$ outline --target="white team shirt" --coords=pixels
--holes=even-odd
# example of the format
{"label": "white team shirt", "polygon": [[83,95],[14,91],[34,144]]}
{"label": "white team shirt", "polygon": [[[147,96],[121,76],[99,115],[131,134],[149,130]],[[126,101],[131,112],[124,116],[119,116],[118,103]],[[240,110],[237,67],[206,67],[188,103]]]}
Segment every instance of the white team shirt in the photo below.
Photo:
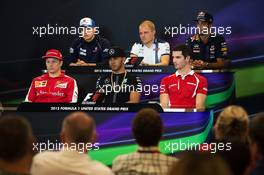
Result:
{"label": "white team shirt", "polygon": [[[144,57],[143,62],[149,64],[156,64],[161,62],[160,58],[164,55],[170,55],[170,46],[168,42],[166,42],[155,39],[155,40],[151,47],[149,48],[141,43],[136,43],[133,45],[130,53],[138,56],[139,57]],[[157,56],[157,61],[159,62],[156,62],[156,54]]]}

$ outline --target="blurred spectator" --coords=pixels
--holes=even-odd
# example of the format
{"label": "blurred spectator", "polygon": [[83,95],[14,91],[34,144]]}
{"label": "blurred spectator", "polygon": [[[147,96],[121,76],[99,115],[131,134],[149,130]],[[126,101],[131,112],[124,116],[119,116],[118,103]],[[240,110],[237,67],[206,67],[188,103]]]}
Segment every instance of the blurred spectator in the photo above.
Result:
{"label": "blurred spectator", "polygon": [[[85,113],[81,112],[76,112],[71,114],[65,118],[62,125],[61,136],[61,141],[64,145],[63,149],[59,152],[47,151],[34,156],[31,171],[33,175],[51,175],[84,174],[107,175],[113,175],[110,169],[104,165],[96,161],[91,160],[91,159],[87,154],[90,144],[94,143],[96,136],[95,124],[93,119]],[[77,150],[71,149],[75,144],[74,148]],[[69,148],[68,146],[72,146]]]}
{"label": "blurred spectator", "polygon": [[264,113],[260,113],[250,121],[250,133],[251,145],[252,155],[255,162],[256,160],[256,167],[252,174],[255,175],[263,175],[264,173]]}
{"label": "blurred spectator", "polygon": [[243,108],[239,106],[232,105],[227,107],[219,114],[214,129],[215,135],[215,139],[218,140],[228,140],[248,142],[249,122],[248,114],[247,113]]}
{"label": "blurred spectator", "polygon": [[136,152],[130,154],[118,156],[113,162],[113,166],[112,168],[116,175],[132,174],[135,175],[163,175],[167,174],[169,169],[173,164],[177,162],[177,158],[167,156],[160,153],[158,146],[160,140],[162,135],[163,130],[163,126],[162,121],[159,114],[155,110],[151,109],[143,109],[137,113],[133,121],[132,128],[133,134],[135,138],[138,145],[138,148]]}
{"label": "blurred spectator", "polygon": [[232,171],[233,175],[249,175],[251,170],[251,164],[252,162],[250,148],[248,143],[243,141],[232,141],[231,144],[231,149],[229,150],[218,151],[217,153],[224,159],[229,166],[231,171]]}
{"label": "blurred spectator", "polygon": [[20,175],[25,174],[23,175],[29,174],[33,155],[34,155],[33,150],[33,140],[34,140],[32,132],[31,126],[27,120],[19,116],[10,115],[8,116],[2,116],[0,119],[0,175],[9,175],[13,174]]}
{"label": "blurred spectator", "polygon": [[232,174],[229,169],[225,162],[218,156],[214,154],[212,154],[208,152],[186,152],[186,153],[182,155],[182,157],[172,168],[169,173],[169,175],[230,175]]}

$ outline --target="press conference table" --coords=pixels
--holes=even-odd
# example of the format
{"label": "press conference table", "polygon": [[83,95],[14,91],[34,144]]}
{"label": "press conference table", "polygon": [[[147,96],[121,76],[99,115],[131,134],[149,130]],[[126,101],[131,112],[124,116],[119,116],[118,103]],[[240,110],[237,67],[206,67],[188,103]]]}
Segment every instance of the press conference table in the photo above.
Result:
{"label": "press conference table", "polygon": [[[207,79],[208,83],[208,94],[206,104],[206,108],[213,108],[219,104],[228,103],[228,102],[234,93],[235,88],[234,73],[228,70],[196,70],[194,71],[202,75]],[[82,102],[87,94],[95,91],[96,82],[100,75],[106,74],[111,72],[111,70],[103,67],[69,67],[66,71],[67,74],[75,78],[77,82],[79,89],[79,102]],[[177,70],[175,70],[174,66],[145,66],[147,67],[142,66],[135,68],[126,68],[127,72],[140,77],[143,87],[148,87],[145,85],[155,86],[159,88],[161,79],[166,76],[173,74]],[[141,102],[159,101],[159,93],[155,92],[148,93],[141,93]]]}

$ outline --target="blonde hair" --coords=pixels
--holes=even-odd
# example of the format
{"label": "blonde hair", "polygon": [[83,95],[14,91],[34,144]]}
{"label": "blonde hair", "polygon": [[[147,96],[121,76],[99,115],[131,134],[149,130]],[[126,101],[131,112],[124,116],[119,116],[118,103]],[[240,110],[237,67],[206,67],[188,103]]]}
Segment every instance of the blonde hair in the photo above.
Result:
{"label": "blonde hair", "polygon": [[215,126],[215,136],[217,140],[231,140],[236,139],[242,141],[247,141],[248,137],[249,125],[249,120],[247,112],[241,107],[236,105],[232,105],[227,107],[219,114]]}
{"label": "blonde hair", "polygon": [[148,26],[151,30],[152,31],[156,31],[155,26],[155,25],[152,21],[148,20],[146,20],[142,22],[141,23],[139,26],[139,27]]}

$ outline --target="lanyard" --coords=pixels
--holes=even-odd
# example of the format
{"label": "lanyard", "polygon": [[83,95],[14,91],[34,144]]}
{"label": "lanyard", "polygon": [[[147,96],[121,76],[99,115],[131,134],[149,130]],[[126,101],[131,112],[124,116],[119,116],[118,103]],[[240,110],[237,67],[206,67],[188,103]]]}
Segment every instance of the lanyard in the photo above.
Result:
{"label": "lanyard", "polygon": [[[111,73],[111,84],[113,89],[116,85],[114,81],[113,83],[113,73]],[[125,74],[121,83],[121,88],[123,86],[125,78],[126,78],[127,72],[126,70],[125,73]]]}
{"label": "lanyard", "polygon": [[[119,78],[118,76],[116,79],[117,82],[114,82],[113,79],[113,72],[111,75],[111,82],[112,88],[115,88],[116,86],[117,83],[118,85],[118,79],[119,81],[118,77]],[[123,84],[127,74],[127,71],[125,71],[125,74],[121,83],[121,89],[123,86]],[[116,94],[114,89],[113,103],[116,103],[117,93]]]}
{"label": "lanyard", "polygon": [[156,64],[159,63],[158,54],[158,42],[156,40],[155,45],[155,62]]}

